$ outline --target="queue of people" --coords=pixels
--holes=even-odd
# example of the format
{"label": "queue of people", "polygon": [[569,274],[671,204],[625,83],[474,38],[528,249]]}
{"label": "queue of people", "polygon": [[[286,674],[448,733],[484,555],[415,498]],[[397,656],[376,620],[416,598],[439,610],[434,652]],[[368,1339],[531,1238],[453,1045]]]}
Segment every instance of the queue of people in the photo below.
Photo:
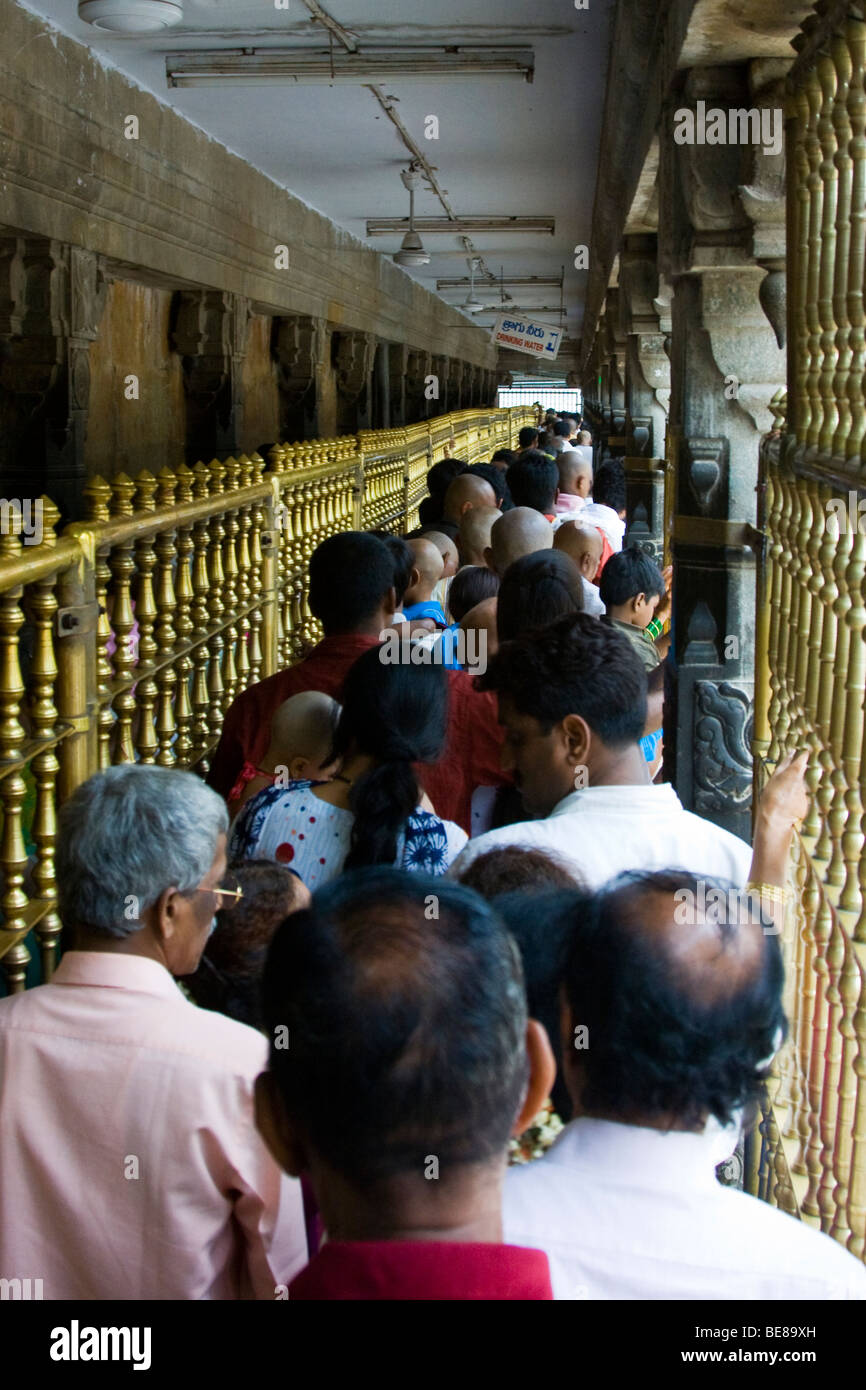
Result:
{"label": "queue of people", "polygon": [[[521,431],[518,451],[480,468],[447,458],[431,469],[417,532],[406,538],[346,531],[323,542],[310,559],[309,604],[324,636],[303,660],[243,691],[228,710],[207,777],[149,765],[111,767],[83,783],[61,809],[57,854],[59,908],[68,946],[51,981],[0,1003],[0,1277],[40,1275],[49,1299],[864,1299],[865,1268],[833,1240],[716,1178],[718,1166],[736,1150],[786,1030],[781,951],[792,828],[808,811],[805,756],[782,761],[764,788],[752,846],[685,808],[661,768],[672,574],[628,543],[624,472],[614,460],[597,468],[578,420],[562,417]],[[557,1121],[526,1162],[508,1162],[539,1117]]]}

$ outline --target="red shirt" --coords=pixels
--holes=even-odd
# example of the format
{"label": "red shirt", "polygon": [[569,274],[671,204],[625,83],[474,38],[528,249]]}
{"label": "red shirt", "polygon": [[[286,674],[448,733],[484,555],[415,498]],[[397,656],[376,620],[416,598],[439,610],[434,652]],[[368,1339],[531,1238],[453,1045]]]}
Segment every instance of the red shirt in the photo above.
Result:
{"label": "red shirt", "polygon": [[[267,751],[272,715],[284,701],[300,691],[320,690],[338,700],[348,670],[367,649],[378,642],[378,635],[343,634],[324,638],[303,661],[260,682],[238,696],[227,713],[207,782],[225,798],[230,794],[245,761],[258,765]],[[419,777],[438,815],[471,831],[471,796],[478,786],[498,786],[510,780],[500,769],[500,752],[505,734],[498,722],[496,696],[475,690],[473,673],[449,670],[449,720],[445,751],[438,764],[419,766]]]}
{"label": "red shirt", "polygon": [[598,568],[594,582],[597,586],[604,568],[609,558],[615,553],[609,539],[601,528],[596,528],[602,538],[603,546]]}
{"label": "red shirt", "polygon": [[503,1244],[458,1243],[434,1241],[328,1242],[289,1286],[289,1300],[553,1300],[547,1255],[541,1251]]}

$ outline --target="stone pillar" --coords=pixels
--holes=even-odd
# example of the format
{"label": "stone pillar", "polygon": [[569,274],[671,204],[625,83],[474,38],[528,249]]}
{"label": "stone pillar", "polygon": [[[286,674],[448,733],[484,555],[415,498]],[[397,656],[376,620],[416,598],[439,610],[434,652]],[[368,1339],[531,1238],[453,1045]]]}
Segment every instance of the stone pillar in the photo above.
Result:
{"label": "stone pillar", "polygon": [[[603,442],[602,457],[623,456],[625,452],[626,413],[625,390],[626,337],[620,322],[620,291],[617,285],[608,289],[604,322],[604,345],[607,356],[607,375],[608,405],[606,415],[606,437]],[[610,440],[618,441],[611,445]]]}
{"label": "stone pillar", "polygon": [[280,411],[280,442],[319,437],[318,386],[326,335],[323,321],[307,316],[276,316],[272,322],[271,354],[276,364]]}
{"label": "stone pillar", "polygon": [[429,410],[430,403],[425,396],[425,387],[426,379],[431,373],[431,353],[416,349],[410,349],[408,353],[406,372],[406,424],[414,424],[435,412]]}
{"label": "stone pillar", "polygon": [[[747,146],[674,143],[673,112],[705,100],[707,109],[748,109],[752,98],[747,68],[722,67],[690,70],[682,92],[662,115],[666,124],[661,138],[659,242],[660,265],[673,284],[671,352],[670,446],[674,458],[672,550],[675,592],[671,657],[674,675],[665,742],[665,768],[685,805],[744,837],[749,837],[752,776],[750,745],[754,680],[756,493],[759,439],[773,425],[768,402],[785,381],[785,360],[761,303],[761,288],[768,271],[755,260],[754,227],[741,194],[754,162],[773,158]],[[784,203],[777,201],[775,222],[782,227]]]}
{"label": "stone pillar", "polygon": [[89,251],[46,238],[9,236],[0,238],[0,387],[3,443],[2,468],[4,497],[22,500],[45,493],[57,503],[65,521],[80,516],[85,472],[84,452],[90,389],[89,346],[97,337],[108,285],[103,259]]}
{"label": "stone pillar", "polygon": [[392,426],[399,427],[407,424],[406,407],[406,377],[409,349],[405,344],[391,343],[388,346],[388,366],[390,377],[389,395]]}
{"label": "stone pillar", "polygon": [[188,464],[222,453],[235,454],[243,445],[243,400],[242,371],[250,313],[250,302],[244,297],[213,290],[184,290],[177,293],[173,309],[172,345],[182,358],[187,411],[186,448]]}
{"label": "stone pillar", "polygon": [[462,364],[456,359],[449,359],[448,370],[449,374],[447,395],[448,403],[448,413],[461,409]]}
{"label": "stone pillar", "polygon": [[659,457],[663,454],[666,413],[657,394],[660,389],[670,390],[669,361],[664,351],[664,338],[660,331],[657,301],[659,282],[657,263],[657,240],[655,235],[626,236],[621,258],[619,284],[620,328],[626,339],[625,383],[626,431],[626,454],[631,457]]}
{"label": "stone pillar", "polygon": [[373,372],[373,429],[389,429],[391,424],[390,403],[390,376],[388,354],[388,344],[380,339],[375,350]]}
{"label": "stone pillar", "polygon": [[474,368],[471,363],[463,362],[461,368],[460,409],[465,410],[471,408],[472,402],[472,388]]}
{"label": "stone pillar", "polygon": [[431,373],[436,379],[435,384],[439,395],[431,402],[435,408],[433,412],[437,415],[446,414],[450,408],[448,401],[449,393],[449,360],[447,356],[441,354],[432,356],[431,363]]}

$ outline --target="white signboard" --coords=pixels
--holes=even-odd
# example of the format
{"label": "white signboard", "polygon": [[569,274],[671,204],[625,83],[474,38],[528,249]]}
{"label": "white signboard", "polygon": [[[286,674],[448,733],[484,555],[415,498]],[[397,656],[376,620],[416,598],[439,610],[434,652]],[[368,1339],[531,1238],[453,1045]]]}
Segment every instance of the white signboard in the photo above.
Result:
{"label": "white signboard", "polygon": [[493,341],[503,347],[547,360],[554,360],[558,352],[562,336],[562,330],[519,316],[510,316],[502,315],[493,328]]}

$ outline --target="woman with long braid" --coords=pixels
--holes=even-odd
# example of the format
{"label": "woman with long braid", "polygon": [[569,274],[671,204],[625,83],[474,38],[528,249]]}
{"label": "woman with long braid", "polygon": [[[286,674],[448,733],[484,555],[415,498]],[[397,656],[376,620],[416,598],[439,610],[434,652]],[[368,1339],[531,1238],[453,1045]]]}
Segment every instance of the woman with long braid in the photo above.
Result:
{"label": "woman with long braid", "polygon": [[377,646],[364,653],[350,670],[342,692],[342,709],[331,760],[339,760],[339,771],[331,782],[293,782],[266,788],[246,804],[232,827],[229,850],[232,858],[271,859],[291,867],[312,891],[348,869],[375,864],[395,865],[411,871],[443,874],[467,841],[466,833],[453,822],[440,819],[421,788],[415,765],[437,762],[445,745],[448,705],[447,673],[437,664],[386,663],[383,658],[388,649]]}

